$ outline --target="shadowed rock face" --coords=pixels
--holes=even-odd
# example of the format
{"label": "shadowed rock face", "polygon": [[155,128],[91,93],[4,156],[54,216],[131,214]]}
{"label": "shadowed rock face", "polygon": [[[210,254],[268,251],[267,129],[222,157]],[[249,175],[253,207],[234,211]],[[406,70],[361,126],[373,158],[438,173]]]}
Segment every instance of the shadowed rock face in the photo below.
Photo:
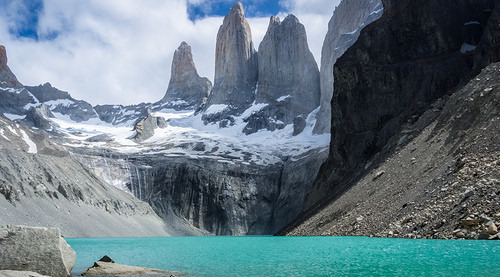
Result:
{"label": "shadowed rock face", "polygon": [[382,15],[383,6],[380,0],[374,0],[370,1],[362,0],[344,0],[337,6],[329,23],[328,27],[328,31],[324,41],[322,49],[320,77],[321,89],[321,107],[316,117],[317,121],[314,129],[314,133],[318,134],[330,132],[331,116],[331,101],[333,94],[334,85],[333,67],[337,59],[351,46],[355,43],[359,36],[361,30],[366,26],[377,19]]}
{"label": "shadowed rock face", "polygon": [[[329,159],[322,167],[305,206],[310,206],[328,194],[332,196],[344,191],[350,182],[363,168],[368,161],[385,146],[390,137],[399,132],[401,125],[414,115],[419,115],[435,100],[447,94],[458,85],[469,78],[472,71],[472,52],[464,51],[464,43],[473,46],[478,44],[494,4],[494,0],[430,1],[410,1],[399,1],[384,1],[385,7],[384,17],[363,30],[358,40],[337,62],[334,69],[335,79],[335,90],[332,102],[332,139]],[[467,22],[479,22],[480,28],[471,24]]]}
{"label": "shadowed rock face", "polygon": [[208,97],[212,84],[207,78],[203,78],[198,75],[192,56],[191,47],[186,42],[182,42],[174,54],[171,70],[171,77],[167,91],[160,103],[164,103],[163,107],[172,107],[182,109],[195,108],[202,104],[204,98]]}
{"label": "shadowed rock face", "polygon": [[279,18],[271,17],[267,32],[259,47],[259,86],[256,96],[256,103],[265,103],[269,105],[248,119],[248,124],[244,131],[248,134],[256,132],[260,129],[266,129],[271,130],[276,129],[272,123],[277,121],[282,122],[282,126],[292,123],[297,116],[304,118],[319,106],[320,91],[319,82],[319,70],[312,54],[309,50],[305,28],[294,15],[289,15],[281,22]]}
{"label": "shadowed rock face", "polygon": [[231,106],[231,114],[236,114],[240,113],[251,105],[255,98],[255,92],[258,76],[258,65],[257,56],[252,39],[251,30],[249,25],[245,18],[243,8],[241,3],[237,2],[236,3],[225,18],[217,34],[214,87],[208,101],[207,106],[218,104],[223,104]]}

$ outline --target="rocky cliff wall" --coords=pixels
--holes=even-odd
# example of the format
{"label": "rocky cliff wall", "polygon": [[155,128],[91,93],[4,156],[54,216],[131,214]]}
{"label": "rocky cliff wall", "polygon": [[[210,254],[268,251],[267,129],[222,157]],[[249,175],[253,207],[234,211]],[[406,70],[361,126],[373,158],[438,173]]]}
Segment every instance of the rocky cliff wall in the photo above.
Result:
{"label": "rocky cliff wall", "polygon": [[466,45],[478,45],[487,20],[494,5],[494,1],[442,1],[410,1],[405,5],[387,6],[383,17],[363,30],[358,40],[337,62],[334,69],[335,79],[335,91],[332,102],[332,139],[329,159],[322,168],[307,201],[306,207],[310,207],[326,195],[334,196],[342,193],[377,153],[384,148],[389,139],[400,130],[403,123],[426,110],[433,101],[447,94],[470,76],[473,64],[472,53]]}
{"label": "rocky cliff wall", "polygon": [[273,234],[284,226],[302,210],[302,204],[322,162],[326,158],[327,152],[320,149],[312,150],[299,157],[289,157],[278,163],[261,165],[228,160],[231,157],[190,157],[181,155],[174,157],[167,157],[163,155],[126,155],[115,153],[102,157],[100,151],[90,152],[84,149],[74,150],[79,152],[78,159],[92,169],[100,178],[132,193],[138,198],[149,203],[157,213],[169,224],[181,225],[187,222],[195,227],[217,235],[264,235]]}
{"label": "rocky cliff wall", "polygon": [[383,7],[380,0],[373,0],[369,1],[363,0],[344,0],[336,7],[332,17],[328,25],[328,30],[322,47],[320,76],[321,96],[321,107],[316,117],[317,121],[314,129],[314,133],[318,134],[330,132],[331,118],[331,100],[333,95],[334,85],[334,76],[333,71],[334,65],[337,59],[344,54],[344,52],[356,42],[362,29],[380,17],[383,12]]}

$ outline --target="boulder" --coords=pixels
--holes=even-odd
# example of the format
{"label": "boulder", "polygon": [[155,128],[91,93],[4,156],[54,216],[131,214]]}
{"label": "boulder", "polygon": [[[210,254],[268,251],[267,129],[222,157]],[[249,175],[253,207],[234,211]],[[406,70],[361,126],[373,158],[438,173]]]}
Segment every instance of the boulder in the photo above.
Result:
{"label": "boulder", "polygon": [[70,276],[71,270],[75,264],[76,254],[62,237],[58,228],[49,228],[8,225],[0,228],[0,270],[10,270],[31,271],[55,277],[63,277]]}
{"label": "boulder", "polygon": [[35,272],[29,271],[23,271],[5,270],[0,270],[0,277],[50,277],[46,275],[42,275]]}
{"label": "boulder", "polygon": [[488,234],[490,235],[494,235],[498,233],[498,229],[496,225],[494,224],[496,223],[491,223],[488,227]]}

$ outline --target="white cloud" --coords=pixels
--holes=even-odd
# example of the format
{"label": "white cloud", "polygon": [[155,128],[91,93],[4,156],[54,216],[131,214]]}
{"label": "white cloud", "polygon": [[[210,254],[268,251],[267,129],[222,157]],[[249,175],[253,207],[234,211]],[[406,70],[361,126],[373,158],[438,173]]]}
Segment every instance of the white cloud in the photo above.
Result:
{"label": "white cloud", "polygon": [[[0,44],[6,45],[9,59],[9,65],[22,83],[29,85],[37,85],[49,81],[55,86],[70,93],[74,98],[85,100],[93,104],[134,104],[142,102],[152,102],[161,99],[166,90],[170,76],[170,67],[174,51],[183,40],[192,46],[194,60],[200,75],[213,79],[214,71],[215,47],[216,34],[222,21],[222,17],[211,17],[193,22],[188,19],[185,0],[152,0],[146,1],[124,0],[44,0],[44,13],[40,15],[38,33],[41,38],[57,35],[56,39],[36,41],[27,39],[16,39],[8,33],[10,19],[0,15]],[[328,21],[333,11],[327,12],[320,8],[322,14],[315,14],[315,9],[305,7],[303,0],[296,0],[293,12],[305,26],[309,37],[309,44],[318,62],[322,43],[325,35]],[[256,49],[265,34],[269,18],[249,18]],[[314,0],[315,5],[332,1]]]}

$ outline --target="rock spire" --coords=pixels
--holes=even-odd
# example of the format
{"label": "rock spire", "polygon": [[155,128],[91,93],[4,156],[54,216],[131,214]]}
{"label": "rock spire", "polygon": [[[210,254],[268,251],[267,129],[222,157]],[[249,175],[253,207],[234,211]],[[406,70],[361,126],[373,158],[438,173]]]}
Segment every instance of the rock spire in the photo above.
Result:
{"label": "rock spire", "polygon": [[251,30],[249,25],[245,18],[243,7],[241,3],[236,2],[228,14],[224,19],[223,23],[220,27],[217,35],[214,86],[206,107],[216,104],[228,105],[228,110],[227,115],[232,115],[239,114],[251,105],[255,98],[255,89],[257,84],[258,74],[258,62],[257,54],[252,39]]}
{"label": "rock spire", "polygon": [[202,103],[204,98],[208,97],[210,91],[212,86],[211,82],[207,78],[203,78],[198,75],[193,59],[191,48],[186,42],[182,42],[176,51],[175,51],[171,67],[171,75],[169,85],[166,93],[161,102],[168,106],[180,108],[198,107]]}
{"label": "rock spire", "polygon": [[[265,103],[269,105],[251,118],[245,130],[246,133],[252,133],[264,128],[270,130],[283,127],[288,124],[295,122],[305,127],[305,117],[319,106],[320,96],[320,80],[318,67],[308,46],[305,28],[294,15],[289,15],[282,21],[276,17],[271,17],[268,29],[260,45],[258,54],[259,60],[259,86],[256,96],[256,103]],[[279,122],[280,126],[275,124]]]}
{"label": "rock spire", "polygon": [[4,45],[0,45],[0,87],[22,87],[22,85],[17,79],[10,69],[7,64],[7,58],[6,49]]}

